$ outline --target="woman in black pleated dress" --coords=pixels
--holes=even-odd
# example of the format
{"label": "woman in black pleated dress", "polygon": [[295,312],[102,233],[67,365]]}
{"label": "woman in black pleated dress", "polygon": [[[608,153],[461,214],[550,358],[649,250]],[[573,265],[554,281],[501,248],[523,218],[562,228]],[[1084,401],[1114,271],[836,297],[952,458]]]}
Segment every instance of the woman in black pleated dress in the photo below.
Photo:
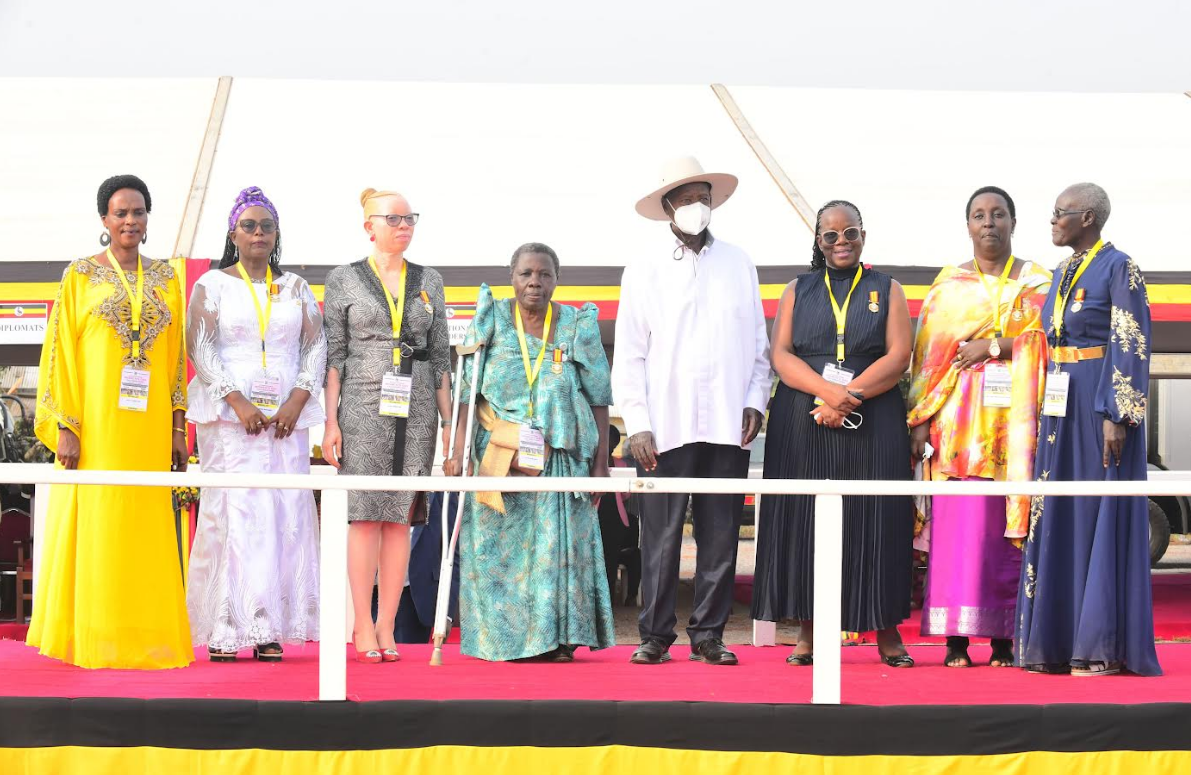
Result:
{"label": "woman in black pleated dress", "polygon": [[[889,276],[860,264],[865,237],[860,211],[849,202],[831,201],[819,211],[811,270],[786,286],[773,331],[772,365],[782,381],[772,401],[766,441],[765,478],[909,480],[912,476],[905,405],[897,384],[909,364],[913,340],[905,293]],[[913,666],[896,628],[909,615],[913,527],[912,504],[908,496],[850,496],[844,498],[842,626],[847,631],[878,631],[878,651],[888,666]],[[762,499],[752,615],[755,619],[771,621],[800,619],[799,643],[786,662],[797,665],[812,664],[814,503],[813,496],[771,496]],[[837,319],[844,322],[842,351],[838,348]]]}

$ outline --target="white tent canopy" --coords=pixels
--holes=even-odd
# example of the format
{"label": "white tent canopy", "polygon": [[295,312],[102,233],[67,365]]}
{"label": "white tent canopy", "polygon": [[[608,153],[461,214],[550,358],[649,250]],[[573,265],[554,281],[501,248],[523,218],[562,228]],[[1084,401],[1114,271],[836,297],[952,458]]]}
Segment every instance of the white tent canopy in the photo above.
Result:
{"label": "white tent canopy", "polygon": [[[657,166],[667,156],[694,152],[708,168],[736,173],[742,180],[737,195],[715,214],[713,230],[748,250],[759,265],[803,265],[809,253],[809,233],[709,87],[488,85],[237,79],[232,88],[192,254],[217,258],[222,249],[228,209],[241,187],[260,185],[281,210],[287,264],[339,264],[367,252],[357,194],[366,186],[402,189],[423,217],[411,256],[435,266],[500,265],[522,241],[544,241],[556,248],[568,266],[619,266],[666,241],[664,227],[637,217],[632,204],[654,186]],[[837,196],[860,205],[870,237],[866,259],[882,264],[941,265],[961,259],[970,249],[959,213],[971,190],[989,183],[1005,187],[1018,202],[1017,253],[1053,265],[1060,254],[1049,244],[1048,214],[1061,188],[1087,178],[1106,186],[1115,205],[1108,232],[1148,270],[1185,270],[1188,248],[1172,234],[1191,202],[1191,99],[1177,94],[1039,94],[830,90],[728,86],[744,115],[812,207]],[[95,250],[99,229],[91,195],[103,177],[127,171],[144,177],[155,197],[147,255],[164,256],[172,252],[216,89],[216,80],[0,79],[7,120],[0,124],[0,261],[59,261]]]}

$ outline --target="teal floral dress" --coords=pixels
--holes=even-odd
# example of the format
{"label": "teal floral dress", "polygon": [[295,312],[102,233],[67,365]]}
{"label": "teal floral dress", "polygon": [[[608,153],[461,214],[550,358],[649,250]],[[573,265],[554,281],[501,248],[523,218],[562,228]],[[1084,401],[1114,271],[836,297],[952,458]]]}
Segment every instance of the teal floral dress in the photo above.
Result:
{"label": "teal floral dress", "polygon": [[[614,645],[614,627],[597,513],[589,492],[504,493],[505,515],[469,497],[460,539],[461,562],[460,609],[463,654],[494,662],[541,655],[563,645],[603,648]],[[592,408],[612,404],[609,367],[600,339],[595,305],[587,304],[580,309],[559,304],[546,356],[534,388],[533,426],[541,430],[550,452],[543,476],[588,476],[600,438]],[[488,287],[483,285],[466,343],[485,342],[480,352],[482,375],[478,390],[500,419],[523,424],[527,419],[529,393],[510,300],[495,301]],[[477,421],[476,460],[482,460],[490,435]],[[470,359],[464,372],[463,401],[468,401],[473,363]],[[560,374],[552,369],[551,356],[556,346],[565,353]],[[542,341],[526,334],[527,345],[535,358]]]}

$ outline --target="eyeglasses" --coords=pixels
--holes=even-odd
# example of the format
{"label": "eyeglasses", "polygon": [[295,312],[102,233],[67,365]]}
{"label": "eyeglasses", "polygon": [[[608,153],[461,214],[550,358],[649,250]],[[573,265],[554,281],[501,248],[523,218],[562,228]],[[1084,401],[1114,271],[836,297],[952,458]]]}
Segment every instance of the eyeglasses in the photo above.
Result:
{"label": "eyeglasses", "polygon": [[1088,211],[1087,209],[1077,210],[1063,210],[1055,208],[1052,213],[1052,218],[1056,220],[1070,214],[1081,214]]}
{"label": "eyeglasses", "polygon": [[269,219],[258,221],[250,219],[245,219],[238,222],[239,229],[247,234],[254,234],[259,227],[263,234],[273,234],[277,229],[277,225],[276,221]]}
{"label": "eyeglasses", "polygon": [[832,230],[821,232],[820,236],[824,243],[830,246],[836,244],[841,237],[848,242],[853,242],[859,239],[862,231],[857,227],[849,227],[841,232]]}
{"label": "eyeglasses", "polygon": [[388,226],[395,228],[399,227],[403,221],[412,227],[418,222],[419,216],[418,212],[404,215],[398,214],[389,214],[385,215],[377,214],[369,216],[371,218],[384,218]]}

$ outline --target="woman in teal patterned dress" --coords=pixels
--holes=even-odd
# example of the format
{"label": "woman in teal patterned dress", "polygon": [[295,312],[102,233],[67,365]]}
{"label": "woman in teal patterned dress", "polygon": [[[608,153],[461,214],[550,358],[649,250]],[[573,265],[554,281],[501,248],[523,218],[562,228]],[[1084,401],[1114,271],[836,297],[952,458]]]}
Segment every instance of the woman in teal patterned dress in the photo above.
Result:
{"label": "woman in teal patterned dress", "polygon": [[[480,344],[480,380],[477,393],[475,453],[479,475],[608,476],[608,406],[611,402],[609,366],[600,339],[596,307],[589,303],[579,308],[551,303],[559,272],[558,256],[547,246],[532,242],[517,249],[510,264],[515,299],[495,301],[487,285],[481,286],[476,314],[464,345]],[[597,513],[599,494],[572,492],[512,493],[485,492],[469,498],[460,538],[461,563],[460,606],[463,654],[495,662],[535,657],[561,662],[571,662],[576,646],[602,648],[614,645],[614,628]],[[457,476],[462,467],[462,443],[468,406],[461,407],[455,459],[447,462],[446,473]],[[468,397],[474,364],[468,360],[461,395]],[[535,439],[545,459],[536,462],[531,452]]]}

